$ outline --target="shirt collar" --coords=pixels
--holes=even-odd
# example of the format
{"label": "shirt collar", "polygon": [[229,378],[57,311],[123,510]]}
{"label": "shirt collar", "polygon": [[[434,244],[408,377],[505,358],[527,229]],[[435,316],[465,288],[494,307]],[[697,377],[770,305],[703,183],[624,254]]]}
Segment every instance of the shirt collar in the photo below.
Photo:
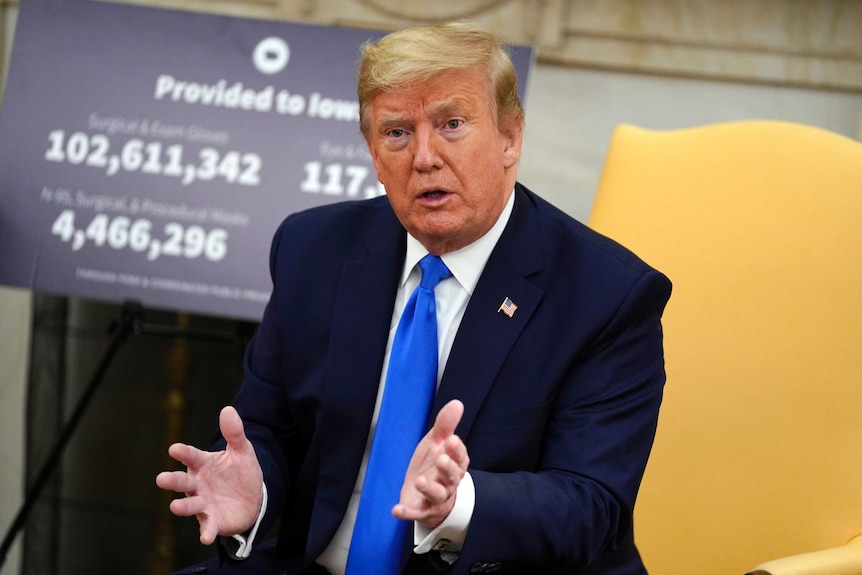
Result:
{"label": "shirt collar", "polygon": [[[472,243],[458,250],[444,254],[441,258],[461,286],[471,295],[487,262],[509,219],[513,209],[515,192],[512,192],[498,219],[488,232]],[[430,252],[416,239],[408,233],[406,256],[400,286],[404,286],[411,272],[422,258]]]}

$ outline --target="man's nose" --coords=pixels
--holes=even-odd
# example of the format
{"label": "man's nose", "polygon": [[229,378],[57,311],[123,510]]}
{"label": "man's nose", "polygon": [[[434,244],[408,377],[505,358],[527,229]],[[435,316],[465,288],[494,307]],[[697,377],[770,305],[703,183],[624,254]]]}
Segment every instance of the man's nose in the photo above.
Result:
{"label": "man's nose", "polygon": [[442,167],[443,162],[439,152],[439,138],[432,129],[416,129],[413,140],[413,166],[416,171],[428,171],[433,169]]}

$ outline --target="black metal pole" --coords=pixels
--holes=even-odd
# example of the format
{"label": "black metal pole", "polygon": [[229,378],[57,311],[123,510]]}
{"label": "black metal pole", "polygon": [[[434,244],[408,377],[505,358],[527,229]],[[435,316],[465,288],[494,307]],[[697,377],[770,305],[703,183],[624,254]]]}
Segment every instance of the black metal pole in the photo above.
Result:
{"label": "black metal pole", "polygon": [[55,445],[27,492],[24,501],[0,546],[0,569],[3,566],[17,534],[24,525],[33,506],[37,501],[42,490],[54,472],[67,445],[87,409],[116,353],[131,334],[178,337],[203,340],[234,341],[241,341],[243,336],[234,333],[198,330],[186,330],[163,326],[142,324],[143,308],[139,302],[126,301],[121,306],[119,318],[113,321],[109,332],[111,338],[96,367],[85,390],[68,421],[63,428]]}
{"label": "black metal pole", "polygon": [[8,553],[18,533],[25,523],[31,509],[37,501],[41,491],[54,472],[66,446],[73,435],[97,389],[115,354],[128,337],[136,331],[142,314],[142,306],[136,302],[124,302],[121,308],[120,317],[111,324],[111,339],[99,361],[88,385],[69,419],[63,428],[56,443],[39,472],[27,491],[24,502],[0,545],[0,568],[4,564]]}

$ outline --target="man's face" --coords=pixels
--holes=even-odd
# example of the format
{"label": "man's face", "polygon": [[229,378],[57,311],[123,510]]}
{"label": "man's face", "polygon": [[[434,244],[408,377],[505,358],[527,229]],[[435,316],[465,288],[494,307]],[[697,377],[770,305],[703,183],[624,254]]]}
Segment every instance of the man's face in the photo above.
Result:
{"label": "man's face", "polygon": [[492,108],[487,79],[478,69],[450,72],[402,91],[377,93],[371,100],[369,129],[366,138],[378,177],[384,185],[390,202],[402,225],[432,253],[439,254],[457,250],[475,241],[491,228],[504,208],[516,180],[516,169],[521,147],[522,125],[516,120],[499,130]]}

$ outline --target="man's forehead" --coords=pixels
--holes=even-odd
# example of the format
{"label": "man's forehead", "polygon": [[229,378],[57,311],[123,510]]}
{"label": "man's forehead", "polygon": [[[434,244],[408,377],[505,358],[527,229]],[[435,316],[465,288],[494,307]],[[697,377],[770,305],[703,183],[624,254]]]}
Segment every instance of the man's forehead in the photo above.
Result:
{"label": "man's forehead", "polygon": [[418,93],[413,97],[404,94],[392,95],[385,97],[375,98],[372,102],[372,107],[379,121],[384,121],[391,117],[400,118],[412,116],[416,114],[429,115],[437,115],[470,110],[477,104],[469,98],[458,95],[449,95],[441,97],[426,97]]}

